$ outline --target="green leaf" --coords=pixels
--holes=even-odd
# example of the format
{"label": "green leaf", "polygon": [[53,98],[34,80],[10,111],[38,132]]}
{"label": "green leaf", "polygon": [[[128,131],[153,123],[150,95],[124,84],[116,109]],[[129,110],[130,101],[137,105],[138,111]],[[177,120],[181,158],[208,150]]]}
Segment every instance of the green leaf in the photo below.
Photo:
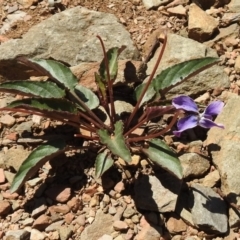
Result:
{"label": "green leaf", "polygon": [[101,93],[103,100],[106,101],[107,97],[106,91],[106,87],[104,82],[100,75],[96,73],[95,74],[95,81],[97,85],[99,90]]}
{"label": "green leaf", "polygon": [[77,114],[78,112],[76,105],[71,102],[64,99],[43,98],[42,98],[30,98],[26,99],[18,100],[12,102],[8,105],[5,107],[9,109],[12,108],[21,108],[37,110],[43,111],[42,110],[62,112],[69,112],[67,113]]}
{"label": "green leaf", "polygon": [[70,90],[73,90],[76,85],[77,85],[78,81],[74,74],[71,71],[68,67],[61,63],[53,60],[38,59],[40,60],[32,59],[28,59],[24,57],[19,57],[18,60],[42,73],[43,74],[48,76],[54,80],[60,83],[65,87]]}
{"label": "green leaf", "polygon": [[150,160],[159,165],[166,170],[173,174],[180,179],[182,179],[182,169],[181,164],[175,153],[172,151],[166,143],[159,139],[153,139],[148,142],[149,143],[149,147],[147,149],[143,147],[142,151],[148,156]]}
{"label": "green leaf", "polygon": [[98,155],[96,159],[95,170],[95,174],[97,178],[98,178],[111,167],[113,166],[114,162],[114,160],[109,156],[108,156],[107,152],[105,152],[98,154]]}
{"label": "green leaf", "polygon": [[30,95],[37,96],[45,98],[63,98],[65,95],[65,91],[57,86],[58,85],[52,82],[26,81],[12,81],[10,82],[5,82],[1,84],[0,85],[0,91],[3,92],[15,93],[19,93],[23,95]]}
{"label": "green leaf", "polygon": [[110,135],[107,130],[104,130],[102,129],[98,131],[98,134],[100,138],[101,143],[106,145],[111,152],[116,155],[120,157],[127,162],[131,162],[131,155],[129,150],[125,143],[124,137],[123,134],[123,123],[120,121],[119,121],[115,123],[114,128],[115,126],[114,135]]}
{"label": "green leaf", "polygon": [[75,92],[82,101],[87,105],[89,109],[93,109],[99,106],[99,100],[97,96],[89,89],[81,85],[77,85],[74,90]]}
{"label": "green leaf", "polygon": [[18,191],[20,187],[24,184],[24,182],[36,173],[41,166],[51,159],[64,152],[64,149],[66,145],[64,141],[60,139],[56,140],[52,140],[47,143],[38,147],[34,150],[32,152],[24,161],[21,166],[19,170],[15,176],[12,184],[10,190],[12,192]]}
{"label": "green leaf", "polygon": [[[106,55],[107,55],[109,70],[110,78],[111,80],[115,80],[117,76],[118,70],[118,57],[122,51],[127,47],[123,46],[120,48],[115,47],[110,49],[109,49]],[[107,73],[107,69],[105,63],[105,59],[103,59],[100,65],[99,71],[100,75],[101,76],[103,80],[107,81],[108,78]]]}
{"label": "green leaf", "polygon": [[164,92],[168,91],[175,86],[181,83],[187,79],[210,67],[219,62],[218,58],[207,57],[205,58],[195,59],[183,62],[175,65],[164,70],[158,75],[154,78],[152,83],[154,84],[154,87],[157,92],[160,90],[168,90]]}
{"label": "green leaf", "polygon": [[[140,106],[149,101],[155,96],[156,92],[154,89],[153,85],[151,83],[145,94],[140,104]],[[143,83],[139,85],[135,88],[134,92],[134,96],[137,101],[140,97],[142,92],[146,85],[146,83]]]}

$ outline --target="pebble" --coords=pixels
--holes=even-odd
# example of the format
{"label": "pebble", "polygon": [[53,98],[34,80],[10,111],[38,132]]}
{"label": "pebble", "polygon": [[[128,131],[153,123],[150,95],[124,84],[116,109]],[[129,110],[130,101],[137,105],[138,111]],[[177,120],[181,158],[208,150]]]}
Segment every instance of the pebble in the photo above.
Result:
{"label": "pebble", "polygon": [[64,203],[68,201],[71,195],[71,190],[70,188],[63,185],[57,185],[53,187],[51,187],[45,191],[46,196],[53,200],[62,203]]}
{"label": "pebble", "polygon": [[114,230],[119,231],[127,230],[128,228],[128,227],[127,223],[123,221],[117,220],[118,221],[114,221],[113,226]]}
{"label": "pebble", "polygon": [[123,182],[121,181],[119,182],[115,185],[114,190],[119,193],[121,193],[124,189],[125,191],[125,187]]}
{"label": "pebble", "polygon": [[28,240],[30,235],[30,232],[29,232],[25,230],[10,230],[6,232],[6,240]]}
{"label": "pebble", "polygon": [[129,218],[135,214],[135,209],[134,211],[133,207],[129,206],[128,205],[123,214],[124,219],[125,218]]}
{"label": "pebble", "polygon": [[81,226],[84,226],[86,222],[85,217],[85,215],[81,214],[83,215],[78,216],[75,221],[75,222]]}
{"label": "pebble", "polygon": [[27,182],[28,185],[32,187],[33,187],[42,182],[43,180],[44,179],[38,177],[33,179],[32,179],[28,181]]}
{"label": "pebble", "polygon": [[62,204],[64,205],[57,205],[49,207],[55,212],[60,213],[61,213],[65,214],[69,212],[70,210],[69,206],[66,204]]}
{"label": "pebble", "polygon": [[49,225],[45,230],[45,232],[51,232],[59,229],[60,227],[64,222],[64,220],[60,220],[60,221],[55,222]]}
{"label": "pebble", "polygon": [[10,211],[11,210],[11,206],[9,202],[7,201],[0,201],[0,216],[5,215],[7,215]]}
{"label": "pebble", "polygon": [[35,228],[39,230],[45,230],[46,227],[50,225],[50,221],[51,221],[50,217],[46,215],[42,215],[40,216],[35,220],[33,224],[33,228]]}
{"label": "pebble", "polygon": [[45,238],[45,234],[41,232],[36,229],[32,229],[31,231],[30,240],[44,240]]}
{"label": "pebble", "polygon": [[68,226],[68,227],[63,226],[59,228],[59,235],[61,240],[68,240],[71,236],[73,233],[73,232],[72,228]]}
{"label": "pebble", "polygon": [[75,217],[73,213],[69,212],[71,213],[67,213],[64,217],[66,223],[69,224],[73,221],[74,217]]}
{"label": "pebble", "polygon": [[44,201],[40,206],[34,209],[31,214],[32,217],[35,218],[37,217],[46,211],[47,207]]}
{"label": "pebble", "polygon": [[0,122],[7,126],[8,127],[10,127],[14,125],[16,120],[15,119],[15,118],[8,114],[5,115],[4,115],[0,118]]}
{"label": "pebble", "polygon": [[115,207],[111,206],[110,206],[108,210],[109,214],[113,215],[116,214],[117,211]]}
{"label": "pebble", "polygon": [[17,193],[10,193],[10,192],[8,189],[6,192],[2,192],[2,196],[6,199],[8,199],[13,200],[18,198],[19,194]]}
{"label": "pebble", "polygon": [[78,198],[74,197],[72,199],[67,202],[67,204],[71,210],[71,211],[76,212],[79,210],[82,210],[82,204],[80,200]]}
{"label": "pebble", "polygon": [[20,223],[24,226],[31,226],[33,224],[34,220],[33,218],[28,218],[24,220]]}

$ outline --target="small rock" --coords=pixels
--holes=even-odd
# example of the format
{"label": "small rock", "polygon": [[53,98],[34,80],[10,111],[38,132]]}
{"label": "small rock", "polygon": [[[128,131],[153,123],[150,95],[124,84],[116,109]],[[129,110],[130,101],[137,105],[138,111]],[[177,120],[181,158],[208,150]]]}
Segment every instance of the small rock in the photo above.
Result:
{"label": "small rock", "polygon": [[2,196],[6,199],[8,199],[13,200],[18,198],[19,194],[15,192],[16,193],[10,193],[10,191],[8,190],[4,192],[2,192]]}
{"label": "small rock", "polygon": [[36,229],[32,229],[31,231],[30,240],[44,240],[45,238],[45,234],[41,232]]}
{"label": "small rock", "polygon": [[6,232],[6,240],[28,240],[30,235],[30,232],[29,232],[25,230],[10,230]]}
{"label": "small rock", "polygon": [[162,228],[159,226],[155,225],[151,225],[147,224],[146,226],[145,224],[137,235],[136,238],[138,240],[159,240],[162,235]]}
{"label": "small rock", "polygon": [[[195,4],[191,4],[189,8],[189,14],[188,12],[189,17],[188,24],[188,34],[189,38],[191,38],[197,41],[202,42],[210,39],[213,35],[215,33],[218,31],[218,23],[214,18],[210,16],[206,13],[199,7]],[[195,17],[198,16],[197,18]]]}
{"label": "small rock", "polygon": [[210,163],[207,159],[203,157],[198,154],[194,153],[186,153],[182,155],[179,158],[180,161],[183,169],[183,176],[184,178],[193,177],[199,177],[206,173],[209,169],[210,167]]}
{"label": "small rock", "polygon": [[68,205],[64,204],[65,205],[58,205],[52,206],[50,207],[52,211],[53,210],[54,212],[66,214],[67,213],[71,210],[70,209]]}
{"label": "small rock", "polygon": [[73,229],[72,231],[71,227],[69,227],[61,226],[59,229],[59,235],[61,240],[68,240],[71,236],[73,233]]}
{"label": "small rock", "polygon": [[22,134],[24,132],[28,132],[30,133],[32,131],[33,121],[26,121],[28,122],[23,122],[16,126],[18,127],[15,128],[15,132],[16,131],[20,134]]}
{"label": "small rock", "polygon": [[225,203],[218,194],[211,189],[212,188],[205,187],[199,184],[192,184],[193,195],[192,202],[193,202],[192,213],[193,221],[196,226],[207,233],[218,233],[225,234],[228,230],[227,207]]}
{"label": "small rock", "polygon": [[74,218],[75,217],[73,213],[67,213],[64,218],[66,223],[68,224],[72,223],[72,222]]}
{"label": "small rock", "polygon": [[128,229],[128,225],[123,221],[117,220],[119,221],[114,221],[113,226],[114,230],[119,231],[127,230]]}
{"label": "small rock", "polygon": [[41,231],[41,230],[45,230],[46,227],[50,225],[51,220],[49,219],[51,218],[45,215],[42,215],[36,219],[33,224],[33,228],[37,229]]}
{"label": "small rock", "polygon": [[24,226],[31,226],[33,224],[34,220],[33,218],[28,218],[26,219],[20,223]]}
{"label": "small rock", "polygon": [[174,177],[168,173],[162,174],[156,174],[156,176],[150,176],[144,175],[138,178],[135,182],[134,188],[135,196],[135,203],[138,208],[152,211],[167,212],[174,211],[176,206],[179,191],[181,187],[181,181]]}
{"label": "small rock", "polygon": [[36,209],[35,207],[31,214],[32,217],[35,218],[40,215],[46,211],[47,207],[45,203],[45,200],[44,202],[41,198],[39,202],[38,200],[36,203]]}
{"label": "small rock", "polygon": [[121,182],[123,181],[119,182],[115,185],[114,190],[119,193],[121,193],[124,189],[125,191],[125,187],[123,182]]}
{"label": "small rock", "polygon": [[0,216],[7,215],[10,211],[11,210],[11,206],[9,202],[7,201],[0,201]]}
{"label": "small rock", "polygon": [[94,207],[100,204],[99,203],[99,202],[97,198],[95,197],[97,196],[95,196],[91,198],[89,205],[90,207]]}
{"label": "small rock", "polygon": [[186,8],[181,5],[178,5],[178,6],[170,8],[167,9],[167,13],[168,12],[172,15],[182,16],[186,16]]}
{"label": "small rock", "polygon": [[85,215],[81,214],[83,215],[78,216],[76,219],[76,223],[80,225],[80,226],[84,226],[86,222],[85,217]]}
{"label": "small rock", "polygon": [[1,168],[0,169],[0,182],[1,184],[4,183],[6,179],[5,178],[4,170]]}
{"label": "small rock", "polygon": [[124,218],[129,218],[135,214],[136,213],[134,209],[132,208],[134,207],[127,206],[127,207],[124,212],[123,215]]}
{"label": "small rock", "polygon": [[170,233],[175,235],[176,234],[181,233],[187,230],[187,226],[185,222],[180,218],[177,215],[173,214],[172,214],[173,216],[168,219],[166,225],[167,228]]}
{"label": "small rock", "polygon": [[27,182],[28,185],[32,187],[33,187],[42,182],[43,180],[44,179],[38,177],[33,179],[32,179],[28,181]]}
{"label": "small rock", "polygon": [[144,0],[142,1],[146,9],[149,10],[153,8],[160,7],[158,6],[164,5],[172,1],[170,0]]}
{"label": "small rock", "polygon": [[67,202],[71,195],[71,189],[63,185],[57,185],[55,186],[50,188],[45,191],[45,194],[51,199],[58,202],[63,203]]}
{"label": "small rock", "polygon": [[45,230],[45,232],[51,232],[57,230],[59,230],[60,226],[64,223],[64,220],[60,220],[60,221],[55,222],[49,225]]}
{"label": "small rock", "polygon": [[108,210],[109,214],[113,215],[116,214],[117,211],[115,207],[111,206],[110,206]]}
{"label": "small rock", "polygon": [[19,137],[19,134],[17,132],[13,132],[7,135],[6,136],[5,138],[13,141],[17,141]]}
{"label": "small rock", "polygon": [[69,207],[73,212],[77,212],[77,211],[82,209],[82,205],[80,200],[78,198],[74,197],[72,199],[67,202],[67,204]]}
{"label": "small rock", "polygon": [[8,114],[5,115],[0,118],[0,122],[9,127],[10,127],[14,125],[16,120],[14,120],[16,119]]}
{"label": "small rock", "polygon": [[216,170],[214,170],[204,177],[202,184],[206,187],[210,187],[211,188],[215,186],[217,182],[218,183],[220,180],[220,175],[218,171]]}

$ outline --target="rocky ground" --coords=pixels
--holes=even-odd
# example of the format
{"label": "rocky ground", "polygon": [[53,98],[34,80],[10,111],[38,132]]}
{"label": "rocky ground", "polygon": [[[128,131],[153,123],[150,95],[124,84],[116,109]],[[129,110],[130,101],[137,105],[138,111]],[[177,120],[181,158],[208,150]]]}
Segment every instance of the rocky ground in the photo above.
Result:
{"label": "rocky ground", "polygon": [[[142,156],[134,155],[132,165],[123,172],[116,169],[111,170],[101,179],[95,179],[93,166],[96,152],[92,151],[73,150],[53,161],[44,165],[35,176],[28,180],[21,192],[10,194],[9,187],[15,174],[22,162],[36,146],[46,140],[59,137],[72,138],[73,129],[61,123],[33,115],[5,112],[1,113],[0,172],[0,239],[10,240],[79,240],[113,240],[206,239],[231,240],[240,238],[240,215],[239,210],[240,181],[238,177],[240,173],[240,140],[239,122],[240,100],[239,96],[240,78],[240,36],[239,32],[240,14],[240,4],[238,0],[200,0],[196,1],[182,0],[171,1],[167,0],[133,0],[129,1],[101,0],[88,1],[80,0],[39,1],[35,0],[0,0],[0,77],[2,81],[6,80],[31,78],[38,79],[32,72],[26,71],[13,60],[19,54],[40,58],[53,58],[68,64],[84,85],[95,89],[92,76],[102,57],[100,46],[96,39],[96,34],[102,36],[107,48],[124,44],[128,49],[123,53],[118,81],[120,98],[128,102],[129,94],[121,90],[121,82],[132,84],[144,80],[144,76],[149,75],[152,69],[159,49],[152,49],[157,39],[161,39],[161,33],[168,33],[168,43],[158,72],[167,67],[186,60],[208,56],[220,57],[221,62],[171,91],[168,97],[184,94],[191,95],[198,102],[204,105],[215,99],[222,99],[226,104],[222,113],[217,117],[216,121],[224,124],[225,130],[212,129],[208,132],[199,128],[187,131],[178,139],[170,133],[163,138],[176,151],[183,166],[184,181],[180,182],[159,168],[154,170]],[[22,97],[18,95],[1,94],[1,107],[14,100]],[[135,75],[126,65],[129,60],[136,68]],[[149,59],[146,72],[141,67],[141,61]],[[79,139],[74,139],[79,145],[87,144]],[[130,182],[126,180],[138,176],[137,180]],[[148,59],[149,53],[153,53],[153,57]],[[89,9],[84,11],[80,6]],[[153,170],[156,174],[150,175]]]}

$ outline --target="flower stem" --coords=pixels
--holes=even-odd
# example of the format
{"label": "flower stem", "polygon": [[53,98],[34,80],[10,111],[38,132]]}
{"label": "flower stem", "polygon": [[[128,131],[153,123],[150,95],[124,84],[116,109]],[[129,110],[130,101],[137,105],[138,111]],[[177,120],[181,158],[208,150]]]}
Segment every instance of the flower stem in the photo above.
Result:
{"label": "flower stem", "polygon": [[161,60],[166,46],[167,41],[167,37],[165,34],[164,42],[159,55],[156,63],[152,72],[139,98],[134,109],[129,118],[126,125],[126,129],[128,129],[132,120],[136,113],[139,108],[140,105],[142,100],[150,85],[152,81],[158,67]]}

